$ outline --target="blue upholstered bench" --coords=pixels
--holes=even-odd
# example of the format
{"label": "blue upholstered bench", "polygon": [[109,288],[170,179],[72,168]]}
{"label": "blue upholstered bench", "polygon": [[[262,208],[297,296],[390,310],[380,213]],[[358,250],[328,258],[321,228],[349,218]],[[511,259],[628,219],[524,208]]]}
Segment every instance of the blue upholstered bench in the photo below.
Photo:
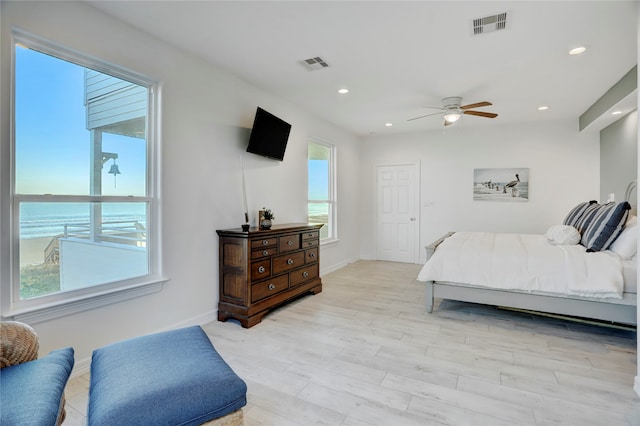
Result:
{"label": "blue upholstered bench", "polygon": [[242,408],[246,403],[246,384],[233,371],[216,351],[203,330],[197,326],[134,338],[116,343],[94,350],[92,358],[87,422],[89,426],[164,425],[189,425],[214,424],[215,420],[227,416],[235,416],[231,424],[242,424]]}

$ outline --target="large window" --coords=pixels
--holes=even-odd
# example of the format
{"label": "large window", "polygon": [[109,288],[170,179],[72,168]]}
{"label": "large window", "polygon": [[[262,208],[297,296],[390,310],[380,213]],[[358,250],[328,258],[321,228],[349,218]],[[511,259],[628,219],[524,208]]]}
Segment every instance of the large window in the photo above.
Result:
{"label": "large window", "polygon": [[308,223],[320,223],[324,224],[320,231],[320,240],[333,240],[337,238],[336,225],[335,177],[335,168],[334,164],[335,150],[335,146],[317,141],[308,141]]}
{"label": "large window", "polygon": [[142,77],[21,34],[16,34],[14,47],[13,166],[11,201],[11,236],[13,253],[11,268],[11,310],[19,311],[48,304],[142,286],[158,280],[154,185],[154,104],[154,84]]}

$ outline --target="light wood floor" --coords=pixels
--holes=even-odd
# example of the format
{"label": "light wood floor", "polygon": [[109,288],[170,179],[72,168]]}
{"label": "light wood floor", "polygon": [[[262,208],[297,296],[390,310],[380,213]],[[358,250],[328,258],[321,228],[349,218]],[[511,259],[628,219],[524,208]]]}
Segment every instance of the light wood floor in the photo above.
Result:
{"label": "light wood floor", "polygon": [[[237,322],[211,323],[203,326],[218,351],[248,386],[248,404],[244,409],[245,425],[342,425],[346,426],[385,425],[581,425],[640,425],[640,400],[632,390],[636,367],[636,332],[575,323],[466,303],[444,301],[430,314],[424,313],[424,285],[414,280],[421,266],[401,263],[360,261],[323,277],[323,292],[314,296],[306,296],[271,313],[259,324],[249,330],[241,328]],[[67,389],[67,425],[83,425],[87,402],[88,376],[72,379]]]}

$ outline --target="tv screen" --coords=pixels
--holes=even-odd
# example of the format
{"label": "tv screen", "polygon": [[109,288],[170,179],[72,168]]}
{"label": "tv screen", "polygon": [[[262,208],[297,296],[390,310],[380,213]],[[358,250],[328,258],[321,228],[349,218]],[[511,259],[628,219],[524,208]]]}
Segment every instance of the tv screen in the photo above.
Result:
{"label": "tv screen", "polygon": [[256,113],[247,148],[248,152],[274,159],[281,161],[283,160],[287,143],[291,128],[291,125],[279,118],[259,107],[258,106]]}

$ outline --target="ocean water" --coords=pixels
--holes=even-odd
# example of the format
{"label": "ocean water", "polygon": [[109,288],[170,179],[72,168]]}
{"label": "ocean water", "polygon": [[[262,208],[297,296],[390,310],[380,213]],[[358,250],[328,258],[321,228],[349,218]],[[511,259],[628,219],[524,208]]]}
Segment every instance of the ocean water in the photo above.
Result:
{"label": "ocean water", "polygon": [[[26,239],[53,236],[63,234],[65,225],[80,225],[89,223],[91,203],[48,203],[26,202],[20,204],[20,239]],[[146,227],[146,203],[102,203],[102,223],[121,221],[137,221]]]}

